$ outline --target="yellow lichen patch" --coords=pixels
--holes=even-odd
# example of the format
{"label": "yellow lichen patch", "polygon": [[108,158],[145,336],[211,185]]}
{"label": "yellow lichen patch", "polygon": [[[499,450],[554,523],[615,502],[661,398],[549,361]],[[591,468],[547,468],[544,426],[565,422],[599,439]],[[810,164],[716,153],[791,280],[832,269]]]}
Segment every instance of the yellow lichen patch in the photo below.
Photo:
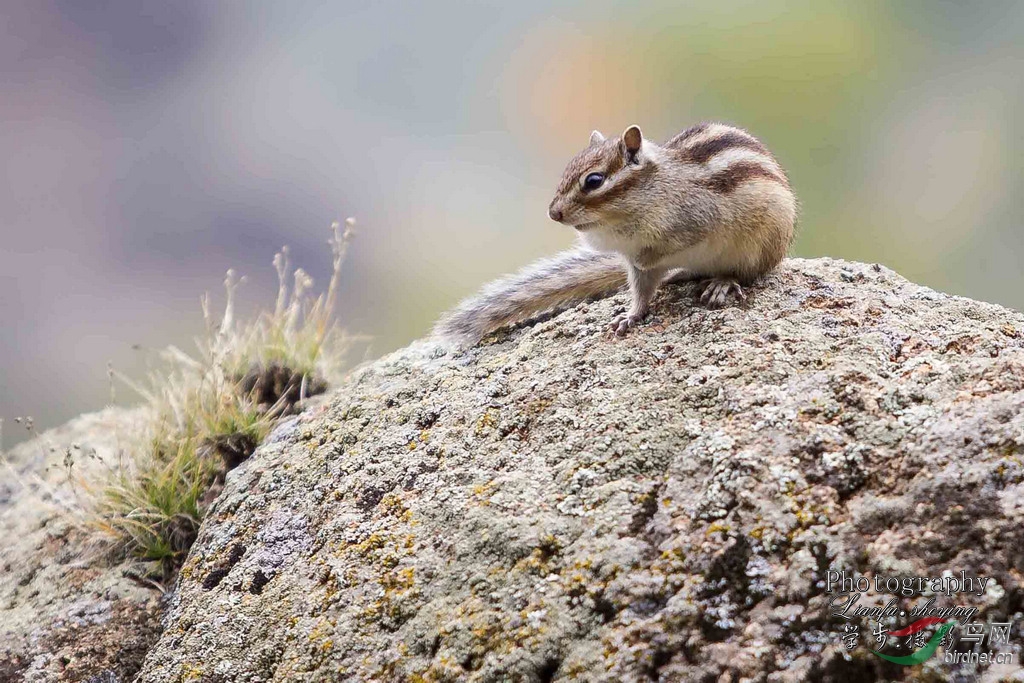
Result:
{"label": "yellow lichen patch", "polygon": [[565,677],[570,680],[574,680],[584,676],[589,672],[589,667],[583,663],[575,662],[564,666],[562,670]]}
{"label": "yellow lichen patch", "polygon": [[411,450],[415,450],[418,446],[418,444],[422,443],[424,444],[429,442],[430,438],[430,431],[426,429],[421,430],[416,439],[410,441],[407,446]]}
{"label": "yellow lichen patch", "polygon": [[401,518],[407,517],[409,511],[405,504],[402,495],[395,493],[388,493],[382,497],[378,505],[385,515]]}
{"label": "yellow lichen patch", "polygon": [[494,481],[485,482],[487,483],[475,485],[472,490],[472,499],[484,507],[490,504],[489,499],[496,489],[496,485]]}
{"label": "yellow lichen patch", "polygon": [[456,680],[466,680],[467,670],[471,672],[481,667],[486,658],[502,658],[517,651],[536,649],[545,633],[545,622],[548,606],[543,600],[533,601],[525,608],[515,613],[495,606],[486,600],[476,596],[460,603],[446,619],[446,629],[442,634],[441,652],[425,671],[419,672],[423,680],[450,680],[444,677],[448,672],[445,642],[456,642],[460,651],[459,676]]}
{"label": "yellow lichen patch", "polygon": [[711,523],[705,533],[705,536],[708,537],[714,534],[719,533],[726,535],[730,533],[731,529],[730,525],[719,520]]}
{"label": "yellow lichen patch", "polygon": [[663,551],[659,556],[662,561],[671,562],[680,562],[685,559],[686,555],[682,548],[678,547],[674,547]]}
{"label": "yellow lichen patch", "polygon": [[551,574],[554,570],[553,563],[554,557],[558,555],[562,548],[560,541],[554,535],[544,535],[529,556],[518,561],[514,566],[514,570],[545,575]]}
{"label": "yellow lichen patch", "polygon": [[682,547],[677,547],[663,551],[651,564],[650,571],[653,575],[662,577],[664,581],[661,589],[667,593],[666,598],[680,590],[683,586],[688,575],[685,566],[686,555]]}
{"label": "yellow lichen patch", "polygon": [[179,577],[184,580],[190,579],[194,573],[194,564],[190,562],[183,566],[179,573]]}
{"label": "yellow lichen patch", "polygon": [[411,590],[415,585],[415,567],[407,567],[402,569],[384,574],[379,581],[386,594],[391,593],[402,593]]}
{"label": "yellow lichen patch", "polygon": [[357,544],[345,547],[362,556],[368,556],[381,549],[387,545],[387,536],[382,533],[372,533],[363,541]]}
{"label": "yellow lichen patch", "polygon": [[524,407],[523,412],[530,416],[537,416],[549,407],[554,401],[548,397],[539,397],[528,402]]}
{"label": "yellow lichen patch", "polygon": [[807,489],[797,495],[788,495],[791,510],[796,519],[797,524],[787,535],[788,540],[792,542],[800,531],[819,524],[831,524],[831,515],[835,512],[834,507],[827,502],[815,500],[810,494],[811,490]]}
{"label": "yellow lichen patch", "polygon": [[334,636],[336,629],[336,621],[320,616],[306,637],[310,649],[309,651],[315,663],[322,662],[334,648]]}
{"label": "yellow lichen patch", "polygon": [[189,681],[201,680],[204,675],[203,667],[193,664],[186,663],[182,665],[178,680],[182,682]]}
{"label": "yellow lichen patch", "polygon": [[595,575],[593,568],[593,560],[589,558],[575,560],[570,567],[562,573],[565,583],[565,592],[575,602],[586,597],[593,602],[595,606],[601,603],[606,605],[610,604],[605,594],[609,585],[619,573],[620,567],[612,567],[608,573],[602,577]]}
{"label": "yellow lichen patch", "polygon": [[484,435],[486,431],[496,428],[498,421],[498,410],[489,407],[477,421],[474,428],[474,434],[479,437]]}
{"label": "yellow lichen patch", "polygon": [[[374,599],[359,610],[360,619],[365,622],[377,624],[383,623],[388,628],[396,627],[410,617],[418,608],[419,589],[415,580],[415,569],[410,566],[398,567],[415,553],[416,539],[414,534],[380,532],[369,535],[362,543],[347,546],[347,550],[363,557],[362,565],[369,570],[369,576],[352,571],[346,572],[346,585],[355,585],[369,581],[375,581],[381,586]],[[404,520],[408,519],[411,514],[405,507],[400,496],[390,494],[380,501],[387,515],[395,515]]]}
{"label": "yellow lichen patch", "polygon": [[411,683],[458,683],[465,680],[465,671],[460,664],[450,657],[446,656],[440,656],[430,663],[428,667],[421,672],[410,674],[406,679]]}

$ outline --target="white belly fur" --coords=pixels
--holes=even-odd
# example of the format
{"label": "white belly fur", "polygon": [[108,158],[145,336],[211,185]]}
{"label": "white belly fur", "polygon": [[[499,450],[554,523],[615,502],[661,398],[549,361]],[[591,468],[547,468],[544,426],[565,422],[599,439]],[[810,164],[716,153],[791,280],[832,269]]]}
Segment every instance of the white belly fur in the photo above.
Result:
{"label": "white belly fur", "polygon": [[[746,265],[745,260],[748,255],[722,240],[711,238],[696,245],[668,254],[656,264],[644,264],[649,268],[682,269],[695,274],[711,276],[732,273]],[[582,240],[588,247],[597,251],[618,253],[628,261],[634,262],[646,245],[642,240],[630,239],[618,232],[597,228],[581,235]]]}
{"label": "white belly fur", "polygon": [[681,268],[694,273],[712,275],[728,269],[722,262],[722,252],[710,239],[687,249],[670,254],[660,262],[658,266],[672,269]]}

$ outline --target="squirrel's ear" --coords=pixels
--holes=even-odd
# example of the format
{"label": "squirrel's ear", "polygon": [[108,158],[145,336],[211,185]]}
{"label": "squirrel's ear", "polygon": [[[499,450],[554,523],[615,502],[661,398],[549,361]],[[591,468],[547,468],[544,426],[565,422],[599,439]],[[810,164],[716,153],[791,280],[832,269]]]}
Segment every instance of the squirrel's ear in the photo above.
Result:
{"label": "squirrel's ear", "polygon": [[626,129],[622,135],[622,141],[625,151],[630,157],[634,157],[641,148],[643,139],[641,131],[638,126],[634,125]]}
{"label": "squirrel's ear", "polygon": [[594,146],[600,143],[605,141],[605,136],[597,130],[593,130],[590,136],[589,143],[590,146]]}

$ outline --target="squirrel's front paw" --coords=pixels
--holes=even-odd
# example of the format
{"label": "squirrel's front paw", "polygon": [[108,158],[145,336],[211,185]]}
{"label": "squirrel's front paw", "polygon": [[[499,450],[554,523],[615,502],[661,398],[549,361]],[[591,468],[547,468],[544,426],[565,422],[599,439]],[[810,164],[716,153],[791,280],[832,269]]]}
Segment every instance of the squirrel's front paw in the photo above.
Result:
{"label": "squirrel's front paw", "polygon": [[716,279],[704,280],[700,285],[704,288],[700,298],[701,303],[709,308],[719,308],[724,306],[732,300],[741,301],[746,299],[746,293],[735,279]]}
{"label": "squirrel's front paw", "polygon": [[608,328],[621,338],[632,328],[639,324],[643,319],[645,315],[631,314],[623,314],[616,317],[612,322]]}

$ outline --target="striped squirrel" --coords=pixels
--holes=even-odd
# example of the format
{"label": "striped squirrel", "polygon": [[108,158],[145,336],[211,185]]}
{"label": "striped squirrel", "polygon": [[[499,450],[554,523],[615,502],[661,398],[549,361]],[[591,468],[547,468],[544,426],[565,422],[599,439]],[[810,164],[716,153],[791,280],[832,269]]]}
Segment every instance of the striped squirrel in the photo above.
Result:
{"label": "striped squirrel", "polygon": [[485,286],[477,296],[467,299],[439,320],[433,334],[471,345],[501,327],[558,308],[611,293],[628,283],[631,307],[610,324],[619,337],[646,317],[654,294],[663,281],[702,280],[701,302],[710,307],[723,306],[732,299],[745,299],[743,287],[773,269],[784,257],[792,240],[798,205],[782,168],[762,143],[745,131],[718,123],[704,123],[690,127],[661,146],[643,137],[639,126],[631,126],[617,139],[607,139],[597,130],[591,134],[589,145],[569,162],[547,213],[552,220],[574,227],[583,244]]}

